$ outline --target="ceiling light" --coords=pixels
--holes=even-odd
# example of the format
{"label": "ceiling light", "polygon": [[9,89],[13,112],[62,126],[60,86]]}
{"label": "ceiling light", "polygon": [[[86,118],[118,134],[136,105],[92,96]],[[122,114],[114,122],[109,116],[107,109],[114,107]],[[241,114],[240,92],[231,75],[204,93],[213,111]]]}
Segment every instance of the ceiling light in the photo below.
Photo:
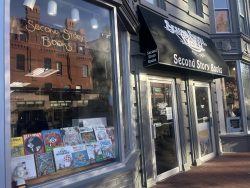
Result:
{"label": "ceiling light", "polygon": [[57,3],[54,1],[52,0],[48,2],[48,15],[55,16],[57,13]]}
{"label": "ceiling light", "polygon": [[23,4],[25,6],[30,7],[28,8],[33,9],[36,2],[36,0],[25,0]]}
{"label": "ceiling light", "polygon": [[79,11],[78,9],[74,8],[71,10],[71,16],[73,21],[76,22],[80,20]]}

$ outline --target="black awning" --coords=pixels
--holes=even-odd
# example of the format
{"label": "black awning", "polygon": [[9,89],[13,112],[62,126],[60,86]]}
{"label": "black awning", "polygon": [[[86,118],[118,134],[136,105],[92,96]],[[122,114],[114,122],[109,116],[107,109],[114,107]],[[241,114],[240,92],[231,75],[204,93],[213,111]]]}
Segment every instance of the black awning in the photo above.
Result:
{"label": "black awning", "polygon": [[166,65],[181,68],[187,70],[196,71],[211,74],[216,77],[227,76],[228,74],[228,67],[227,65],[219,54],[216,48],[211,39],[207,38],[189,30],[175,23],[170,21],[166,18],[150,11],[143,7],[139,6],[139,19],[141,24],[140,33],[140,38],[141,48],[142,52],[146,53],[147,58],[144,64],[147,68],[149,66]]}

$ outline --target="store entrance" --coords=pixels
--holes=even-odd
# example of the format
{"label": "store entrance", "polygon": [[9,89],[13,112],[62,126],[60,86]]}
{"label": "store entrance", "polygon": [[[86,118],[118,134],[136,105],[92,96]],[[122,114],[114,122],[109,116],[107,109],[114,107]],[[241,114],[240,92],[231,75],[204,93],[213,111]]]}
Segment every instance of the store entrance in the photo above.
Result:
{"label": "store entrance", "polygon": [[193,85],[195,113],[198,143],[199,157],[201,161],[205,161],[210,159],[214,157],[215,155],[215,147],[214,134],[214,130],[212,120],[211,101],[210,88],[208,83],[194,83]]}
{"label": "store entrance", "polygon": [[149,81],[150,89],[150,94],[151,98],[150,106],[152,110],[151,117],[152,130],[154,151],[153,155],[155,159],[155,165],[154,163],[156,181],[159,181],[163,179],[180,171],[180,167],[179,146],[179,140],[177,123],[176,118],[177,118],[176,109],[176,104],[174,88],[174,80],[166,80],[152,79]]}

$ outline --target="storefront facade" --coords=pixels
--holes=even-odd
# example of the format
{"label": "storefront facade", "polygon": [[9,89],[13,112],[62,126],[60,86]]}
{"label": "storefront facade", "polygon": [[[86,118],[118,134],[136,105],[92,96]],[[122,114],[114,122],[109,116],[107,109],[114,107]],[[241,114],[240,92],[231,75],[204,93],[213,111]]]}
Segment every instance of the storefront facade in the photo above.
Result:
{"label": "storefront facade", "polygon": [[[203,9],[197,11],[195,16],[190,9],[191,5],[186,1],[178,1],[174,3],[176,7],[170,1],[142,1],[142,3],[138,8],[138,18],[140,22],[140,44],[141,50],[146,56],[143,60],[143,64],[138,64],[136,69],[139,81],[140,105],[142,120],[143,133],[144,155],[146,175],[145,183],[149,187],[159,181],[179,172],[188,170],[193,165],[198,165],[220,154],[220,148],[218,134],[219,117],[218,110],[218,104],[223,102],[217,91],[222,86],[215,81],[228,75],[228,67],[220,56],[209,36],[209,22],[208,11],[206,2],[201,2]],[[183,6],[177,6],[180,2]]]}

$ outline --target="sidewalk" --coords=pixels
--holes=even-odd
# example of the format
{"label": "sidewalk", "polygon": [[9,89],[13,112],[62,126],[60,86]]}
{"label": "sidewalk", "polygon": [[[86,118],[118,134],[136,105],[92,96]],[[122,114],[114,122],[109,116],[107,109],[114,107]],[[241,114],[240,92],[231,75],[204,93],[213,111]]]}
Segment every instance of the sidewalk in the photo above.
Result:
{"label": "sidewalk", "polygon": [[167,180],[157,183],[158,184],[152,188],[250,188],[250,153],[227,153],[222,156],[218,157],[207,162],[197,167],[192,167],[192,169],[186,172],[181,173],[167,179]]}

